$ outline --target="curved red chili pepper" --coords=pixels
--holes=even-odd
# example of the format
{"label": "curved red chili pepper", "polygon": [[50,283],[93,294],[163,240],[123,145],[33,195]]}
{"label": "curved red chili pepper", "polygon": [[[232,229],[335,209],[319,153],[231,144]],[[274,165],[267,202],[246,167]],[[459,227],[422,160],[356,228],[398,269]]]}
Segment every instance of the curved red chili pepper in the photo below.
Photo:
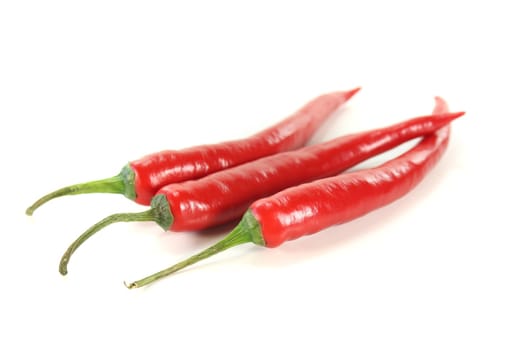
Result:
{"label": "curved red chili pepper", "polygon": [[122,194],[140,204],[149,205],[152,198],[157,191],[165,185],[203,177],[212,173],[250,161],[284,151],[292,150],[301,147],[307,142],[322,123],[355,94],[361,89],[357,88],[352,90],[336,92],[322,95],[312,100],[288,118],[248,138],[215,144],[203,145],[180,150],[173,150],[157,152],[131,162],[116,176],[106,179],[83,183],[65,187],[46,195],[39,199],[26,210],[26,215],[31,215],[38,207],[55,198],[68,195],[91,193],[115,193]]}
{"label": "curved red chili pepper", "polygon": [[445,127],[432,135],[427,137],[415,148],[401,156],[384,164],[380,168],[365,170],[340,176],[335,179],[331,178],[319,180],[314,183],[295,187],[285,190],[278,194],[256,202],[250,206],[251,214],[260,225],[261,236],[266,247],[276,247],[287,241],[296,239],[319,231],[330,226],[347,222],[386,205],[403,196],[418,184],[439,159],[444,151],[448,141],[449,127]]}
{"label": "curved red chili pepper", "polygon": [[[255,201],[246,212],[238,226],[226,237],[211,247],[169,268],[127,285],[129,289],[143,286],[177,271],[219,252],[241,244],[250,242],[267,247],[275,247],[287,241],[318,232],[323,229],[347,222],[393,202],[406,194],[418,184],[440,159],[448,144],[450,127],[448,125],[432,134],[427,136],[413,148],[396,158],[385,163],[379,167],[331,177],[289,188],[271,196]],[[436,110],[446,110],[446,103],[438,97]]]}
{"label": "curved red chili pepper", "polygon": [[342,137],[320,144],[305,147],[299,150],[281,153],[209,175],[202,179],[164,186],[153,199],[150,210],[140,213],[127,213],[111,215],[91,227],[68,248],[62,259],[60,270],[63,274],[67,273],[67,264],[72,253],[89,237],[107,225],[121,221],[154,221],[166,230],[179,231],[198,230],[221,224],[240,218],[253,201],[273,194],[286,188],[325,177],[337,174],[369,158],[394,147],[410,139],[428,134],[446,125],[464,113],[449,113],[416,118],[385,128]]}

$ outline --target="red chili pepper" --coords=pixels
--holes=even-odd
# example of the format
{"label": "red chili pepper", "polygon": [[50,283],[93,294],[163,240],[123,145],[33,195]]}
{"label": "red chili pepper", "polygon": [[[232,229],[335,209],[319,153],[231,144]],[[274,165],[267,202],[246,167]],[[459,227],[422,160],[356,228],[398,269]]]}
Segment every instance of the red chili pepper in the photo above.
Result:
{"label": "red chili pepper", "polygon": [[357,88],[352,90],[336,92],[322,95],[312,100],[295,113],[281,122],[262,131],[248,138],[216,144],[198,146],[180,150],[164,151],[152,154],[131,162],[125,166],[119,174],[111,178],[68,186],[46,195],[39,199],[25,211],[29,216],[39,207],[52,199],[67,195],[91,193],[115,193],[122,194],[140,204],[149,205],[152,198],[159,189],[167,184],[176,183],[192,179],[197,179],[218,171],[280,152],[296,149],[304,145],[323,122],[356,93],[361,89]]}
{"label": "red chili pepper", "polygon": [[151,202],[151,210],[139,213],[124,213],[111,215],[91,227],[70,246],[62,258],[60,269],[62,274],[67,274],[67,264],[71,255],[85,240],[104,227],[115,222],[128,221],[154,221],[166,230],[177,231],[198,230],[225,223],[240,218],[253,201],[268,196],[286,188],[325,177],[337,174],[369,158],[385,151],[413,138],[422,136],[435,131],[464,113],[442,114],[416,118],[388,127],[358,134],[345,136],[320,144],[305,147],[299,150],[281,153],[209,175],[204,178],[166,186],[161,189]]}
{"label": "red chili pepper", "polygon": [[[405,195],[418,184],[440,159],[448,144],[450,127],[448,125],[432,134],[427,136],[418,144],[408,151],[396,158],[385,163],[379,167],[340,175],[289,188],[271,196],[254,202],[233,231],[222,240],[209,248],[171,267],[125,286],[129,288],[141,287],[215,254],[235,246],[249,242],[268,247],[275,247],[287,241],[311,234],[334,225],[342,224],[388,204]],[[447,109],[446,103],[440,98],[436,98],[435,112],[441,112]]]}

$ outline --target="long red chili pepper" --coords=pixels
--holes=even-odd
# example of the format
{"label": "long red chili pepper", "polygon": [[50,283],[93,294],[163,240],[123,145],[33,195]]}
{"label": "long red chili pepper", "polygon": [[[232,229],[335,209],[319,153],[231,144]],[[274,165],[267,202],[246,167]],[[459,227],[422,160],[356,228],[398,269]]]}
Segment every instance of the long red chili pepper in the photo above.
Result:
{"label": "long red chili pepper", "polygon": [[152,154],[131,162],[125,166],[118,175],[107,179],[78,184],[62,188],[44,196],[38,200],[26,210],[26,215],[31,215],[38,207],[55,198],[68,195],[91,193],[115,193],[122,194],[140,204],[149,205],[152,197],[159,189],[165,185],[203,177],[209,174],[263,157],[285,151],[296,149],[304,145],[323,122],[356,93],[361,89],[357,88],[352,90],[329,93],[318,97],[312,100],[295,113],[281,122],[262,131],[248,138],[216,144],[198,146],[180,150],[164,151]]}
{"label": "long red chili pepper", "polygon": [[[391,203],[406,194],[418,184],[440,159],[447,146],[449,138],[449,125],[427,136],[418,144],[400,156],[374,169],[369,169],[327,178],[290,188],[266,198],[260,199],[251,205],[236,228],[225,238],[209,248],[171,267],[150,276],[127,285],[129,289],[143,286],[220,252],[235,246],[249,242],[268,247],[276,247],[287,241],[317,232],[333,225],[344,223]],[[436,112],[447,109],[445,102],[437,97]]]}
{"label": "long red chili pepper", "polygon": [[67,264],[71,255],[84,241],[104,227],[116,222],[131,221],[154,221],[166,230],[177,231],[198,230],[221,224],[240,218],[253,201],[275,193],[291,186],[337,174],[369,158],[385,151],[413,138],[422,136],[435,131],[464,113],[443,114],[416,118],[388,127],[358,134],[345,136],[320,144],[310,146],[294,151],[281,153],[209,175],[204,178],[166,186],[162,188],[152,200],[150,210],[138,213],[123,213],[111,215],[91,227],[74,242],[70,246],[61,260],[60,273],[67,274]]}

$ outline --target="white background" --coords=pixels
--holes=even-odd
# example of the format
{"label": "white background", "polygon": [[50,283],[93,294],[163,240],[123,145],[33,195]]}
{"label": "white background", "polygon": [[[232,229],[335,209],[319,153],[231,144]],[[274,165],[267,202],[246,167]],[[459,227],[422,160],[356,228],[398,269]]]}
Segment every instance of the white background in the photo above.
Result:
{"label": "white background", "polygon": [[[519,1],[366,1],[259,2],[213,1],[174,2],[166,1],[3,1],[0,6],[0,84],[2,215],[1,241],[0,348],[51,348],[58,349],[136,348],[146,349],[237,348],[416,349],[524,349],[525,341],[523,186],[524,52],[525,25]],[[383,126],[432,111],[434,94],[444,96],[452,110],[465,110],[467,115],[454,123],[450,146],[441,162],[413,192],[397,202],[360,219],[271,250],[246,244],[148,287],[130,292],[122,284],[170,265],[218,240],[225,232],[167,234],[154,224],[120,224],[109,227],[82,246],[71,260],[69,276],[58,275],[57,264],[64,249],[81,232],[107,214],[145,209],[118,195],[88,195],[58,199],[39,209],[32,218],[24,215],[25,208],[44,193],[69,184],[115,175],[126,162],[161,149],[178,148],[245,137],[282,119],[319,94],[359,86],[364,87],[311,141],[317,142],[347,133]],[[393,155],[388,153],[361,166],[371,166]]]}

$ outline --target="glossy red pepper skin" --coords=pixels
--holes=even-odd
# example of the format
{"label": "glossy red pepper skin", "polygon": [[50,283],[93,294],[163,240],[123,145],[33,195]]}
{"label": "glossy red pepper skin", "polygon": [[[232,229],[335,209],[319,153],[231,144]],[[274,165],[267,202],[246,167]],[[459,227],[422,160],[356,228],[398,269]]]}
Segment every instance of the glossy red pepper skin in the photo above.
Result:
{"label": "glossy red pepper skin", "polygon": [[292,115],[279,123],[248,138],[216,144],[205,145],[179,150],[173,150],[154,153],[135,161],[130,162],[129,167],[134,171],[135,201],[140,204],[149,205],[152,198],[159,189],[168,184],[177,183],[192,179],[197,179],[218,171],[277,153],[298,148],[304,145],[323,122],[360,89],[348,90],[322,95],[314,99]]}
{"label": "glossy red pepper skin", "polygon": [[[418,185],[440,159],[448,144],[450,127],[447,125],[432,134],[425,136],[423,140],[411,149],[400,156],[374,169],[359,171],[326,178],[286,189],[271,196],[255,201],[245,213],[239,223],[226,237],[204,250],[172,266],[134,282],[124,284],[131,289],[141,287],[163,278],[223,251],[242,244],[251,243],[272,248],[294,239],[318,232],[331,226],[347,222],[389,204],[405,195]],[[449,110],[443,99],[437,97],[434,113],[443,113]]]}
{"label": "glossy red pepper skin", "polygon": [[[281,153],[213,174],[203,179],[168,185],[160,190],[151,203],[154,210],[159,202],[159,198],[165,197],[173,218],[169,227],[163,227],[175,231],[201,230],[240,218],[253,201],[273,194],[286,188],[322,178],[335,175],[369,158],[394,147],[408,140],[434,132],[462,114],[456,113],[415,118],[389,127],[342,137],[320,144],[312,145],[299,150]],[[326,198],[317,200],[316,196],[319,191],[313,191],[316,195],[305,194],[305,200],[310,199],[315,202],[333,202]],[[301,195],[290,206],[301,205]],[[310,213],[315,218],[317,209]],[[284,217],[279,214],[273,220]],[[288,201],[284,196],[283,203]]]}
{"label": "glossy red pepper skin", "polygon": [[[438,162],[448,145],[450,130],[448,125],[433,134],[427,136],[413,148],[400,156],[376,168],[359,171],[324,179],[290,188],[274,195],[254,202],[250,207],[251,213],[260,225],[260,231],[266,247],[276,247],[287,241],[311,234],[334,225],[341,224],[362,216],[371,211],[382,207],[400,198],[412,190]],[[447,108],[441,104],[437,109],[441,110]]]}

